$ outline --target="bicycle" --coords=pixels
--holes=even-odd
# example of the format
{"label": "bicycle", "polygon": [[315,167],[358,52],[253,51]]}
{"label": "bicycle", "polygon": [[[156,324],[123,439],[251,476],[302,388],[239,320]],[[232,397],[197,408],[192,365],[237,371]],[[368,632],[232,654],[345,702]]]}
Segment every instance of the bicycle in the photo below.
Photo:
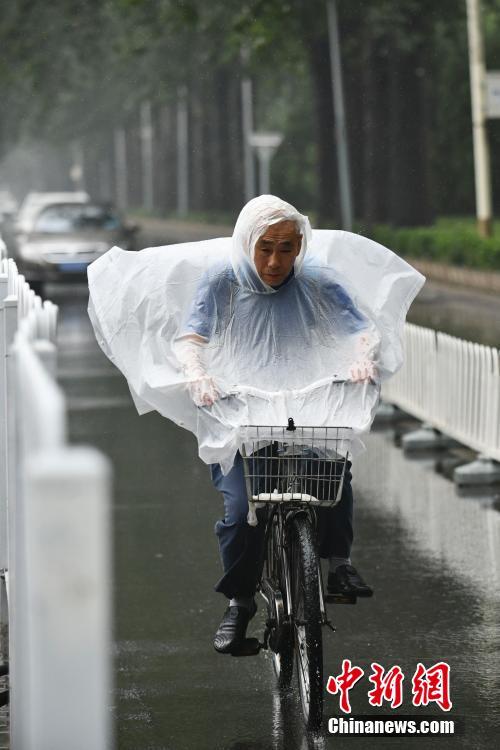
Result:
{"label": "bicycle", "polygon": [[250,648],[255,654],[262,648],[271,650],[279,690],[285,690],[291,686],[295,659],[302,712],[307,729],[316,731],[321,726],[323,709],[323,674],[322,625],[335,630],[326,613],[325,602],[355,603],[356,598],[324,594],[321,567],[316,548],[316,508],[322,505],[333,506],[340,500],[349,452],[352,429],[340,427],[297,427],[290,418],[287,427],[246,427],[246,439],[241,450],[249,503],[249,524],[257,523],[257,507],[268,508],[265,535],[265,554],[259,588],[267,606],[267,619],[263,642],[248,638]]}

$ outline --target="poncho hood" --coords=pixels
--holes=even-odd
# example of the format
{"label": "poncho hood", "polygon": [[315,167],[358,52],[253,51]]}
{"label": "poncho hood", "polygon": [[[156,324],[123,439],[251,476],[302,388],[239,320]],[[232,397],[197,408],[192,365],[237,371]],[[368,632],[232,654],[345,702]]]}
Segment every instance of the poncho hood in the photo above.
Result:
{"label": "poncho hood", "polygon": [[269,226],[284,221],[294,221],[302,238],[301,250],[294,263],[294,276],[299,275],[303,264],[308,245],[313,235],[308,217],[302,214],[292,205],[273,195],[261,195],[251,200],[244,206],[239,215],[235,225],[232,237],[231,262],[235,275],[240,285],[250,291],[257,293],[271,294],[278,291],[263,281],[259,276],[254,262],[255,248],[256,243]]}

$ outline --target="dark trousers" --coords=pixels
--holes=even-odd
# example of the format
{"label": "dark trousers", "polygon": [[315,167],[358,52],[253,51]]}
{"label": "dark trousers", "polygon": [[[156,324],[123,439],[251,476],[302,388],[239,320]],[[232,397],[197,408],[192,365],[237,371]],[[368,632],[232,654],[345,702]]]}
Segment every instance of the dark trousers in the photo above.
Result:
{"label": "dark trousers", "polygon": [[[230,598],[238,596],[253,596],[258,582],[264,550],[265,521],[268,509],[259,509],[256,514],[260,522],[255,526],[251,526],[247,523],[248,501],[243,470],[243,461],[239,452],[231,470],[227,475],[223,475],[219,464],[212,464],[210,468],[212,481],[215,487],[223,494],[225,516],[215,524],[215,533],[218,539],[224,574],[215,586],[215,590]],[[353,539],[353,498],[351,484],[350,462],[347,462],[341,499],[335,507],[318,507],[316,511],[318,518],[318,550],[321,558],[326,558],[332,556],[349,558]]]}

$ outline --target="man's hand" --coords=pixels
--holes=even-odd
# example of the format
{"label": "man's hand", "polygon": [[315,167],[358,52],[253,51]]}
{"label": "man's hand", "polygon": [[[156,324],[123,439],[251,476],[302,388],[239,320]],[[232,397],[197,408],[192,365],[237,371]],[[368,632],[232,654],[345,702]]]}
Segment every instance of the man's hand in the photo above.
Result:
{"label": "man's hand", "polygon": [[350,380],[353,382],[363,382],[368,381],[375,382],[378,373],[374,363],[369,360],[362,360],[354,363],[351,367],[349,373]]}
{"label": "man's hand", "polygon": [[192,334],[181,338],[174,343],[174,351],[182,367],[182,369],[187,380],[187,385],[191,397],[197,406],[212,406],[221,396],[221,395],[212,377],[207,374],[204,363],[203,354],[207,341],[195,334]]}
{"label": "man's hand", "polygon": [[208,376],[204,376],[191,381],[188,384],[189,391],[192,399],[197,406],[211,406],[219,399],[221,395],[215,384],[214,380]]}

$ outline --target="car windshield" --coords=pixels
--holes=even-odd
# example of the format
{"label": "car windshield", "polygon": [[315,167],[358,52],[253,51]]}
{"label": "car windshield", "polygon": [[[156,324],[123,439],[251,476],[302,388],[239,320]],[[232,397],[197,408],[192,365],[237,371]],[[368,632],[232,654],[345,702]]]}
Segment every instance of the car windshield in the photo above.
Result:
{"label": "car windshield", "polygon": [[60,233],[90,230],[113,230],[120,227],[120,219],[110,209],[104,206],[87,204],[62,204],[50,206],[41,211],[34,224],[33,231],[44,233]]}

